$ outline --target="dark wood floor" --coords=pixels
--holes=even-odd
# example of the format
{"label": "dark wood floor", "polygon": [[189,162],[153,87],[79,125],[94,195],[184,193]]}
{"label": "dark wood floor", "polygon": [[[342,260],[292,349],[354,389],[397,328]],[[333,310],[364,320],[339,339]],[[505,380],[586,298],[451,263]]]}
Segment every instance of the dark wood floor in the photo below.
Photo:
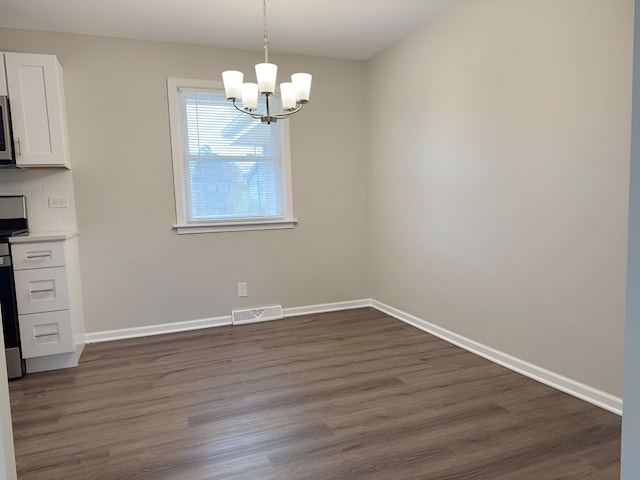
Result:
{"label": "dark wood floor", "polygon": [[369,308],[235,327],[226,327],[86,346],[79,368],[31,375],[10,385],[19,480],[223,479],[228,480],[408,480],[481,479],[492,480],[619,479],[620,418],[491,363]]}

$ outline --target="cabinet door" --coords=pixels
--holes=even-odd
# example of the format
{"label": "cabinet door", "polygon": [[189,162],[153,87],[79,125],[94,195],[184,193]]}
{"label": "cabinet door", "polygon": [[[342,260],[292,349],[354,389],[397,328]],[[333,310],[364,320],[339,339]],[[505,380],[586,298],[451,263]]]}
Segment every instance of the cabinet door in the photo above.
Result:
{"label": "cabinet door", "polygon": [[69,167],[64,98],[61,68],[55,56],[49,55],[14,53],[4,53],[8,93],[11,104],[12,119],[17,165],[27,167]]}
{"label": "cabinet door", "polygon": [[56,267],[52,268],[48,268],[14,271],[18,313],[21,315],[35,313],[69,309],[68,285],[65,267]]}
{"label": "cabinet door", "polygon": [[70,314],[68,310],[61,311],[40,313],[25,315],[19,315],[19,320],[22,351],[23,358],[30,358],[74,351],[74,340],[71,327]]}

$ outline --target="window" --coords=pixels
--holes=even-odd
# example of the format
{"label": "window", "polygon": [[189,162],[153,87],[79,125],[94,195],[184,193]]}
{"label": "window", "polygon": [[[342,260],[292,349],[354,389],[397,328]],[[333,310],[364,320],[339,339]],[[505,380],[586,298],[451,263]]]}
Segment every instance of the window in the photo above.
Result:
{"label": "window", "polygon": [[291,181],[288,136],[288,122],[284,120],[268,125],[237,111],[227,99],[221,82],[168,78],[170,121],[177,223],[174,227],[179,234],[281,228],[292,228],[296,222],[292,213]]}

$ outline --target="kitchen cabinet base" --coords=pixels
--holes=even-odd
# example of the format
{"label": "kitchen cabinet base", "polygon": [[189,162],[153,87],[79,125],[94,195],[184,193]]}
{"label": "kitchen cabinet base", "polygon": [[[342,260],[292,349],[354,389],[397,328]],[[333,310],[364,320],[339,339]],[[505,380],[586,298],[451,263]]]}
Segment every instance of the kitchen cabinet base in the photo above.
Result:
{"label": "kitchen cabinet base", "polygon": [[84,343],[76,345],[75,351],[68,353],[59,354],[30,358],[26,359],[26,365],[27,373],[33,373],[60,369],[76,367],[85,345]]}

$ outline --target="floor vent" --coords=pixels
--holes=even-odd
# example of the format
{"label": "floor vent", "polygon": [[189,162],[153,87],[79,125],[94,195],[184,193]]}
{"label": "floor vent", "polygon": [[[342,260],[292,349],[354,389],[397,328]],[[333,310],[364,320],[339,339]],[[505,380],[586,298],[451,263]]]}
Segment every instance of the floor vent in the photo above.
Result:
{"label": "floor vent", "polygon": [[232,311],[232,325],[239,325],[281,319],[283,318],[283,313],[281,304],[280,305],[272,306],[242,310],[236,310]]}

